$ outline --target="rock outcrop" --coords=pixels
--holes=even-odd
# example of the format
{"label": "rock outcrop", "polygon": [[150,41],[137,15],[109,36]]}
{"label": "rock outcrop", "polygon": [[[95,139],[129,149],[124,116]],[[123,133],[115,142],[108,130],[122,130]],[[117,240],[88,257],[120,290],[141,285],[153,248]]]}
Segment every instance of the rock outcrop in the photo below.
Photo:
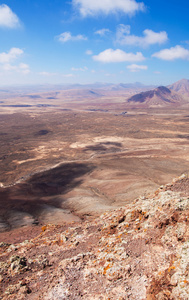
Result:
{"label": "rock outcrop", "polygon": [[90,222],[74,223],[70,225],[60,226],[49,225],[41,227],[41,233],[33,239],[17,244],[9,244],[4,242],[0,243],[0,300],[11,299],[43,299],[47,300],[68,299],[74,300],[79,299],[93,300],[98,299],[130,299],[135,300],[152,299],[179,299],[184,300],[189,299],[189,212],[189,180],[185,175],[170,184],[161,187],[152,195],[136,199],[133,203],[121,208],[104,214],[100,217]]}

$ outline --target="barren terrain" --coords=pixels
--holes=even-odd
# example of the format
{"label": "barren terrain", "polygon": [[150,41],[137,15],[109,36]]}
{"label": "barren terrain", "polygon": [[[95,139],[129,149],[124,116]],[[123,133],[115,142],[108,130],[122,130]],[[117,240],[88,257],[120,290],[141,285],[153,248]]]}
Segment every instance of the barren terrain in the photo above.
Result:
{"label": "barren terrain", "polygon": [[104,212],[132,202],[138,195],[146,195],[156,190],[159,185],[167,183],[175,177],[188,172],[189,148],[189,111],[187,104],[149,108],[139,103],[134,105],[126,101],[134,91],[94,91],[73,90],[69,91],[50,92],[3,98],[0,110],[0,146],[0,230],[4,231],[26,225],[51,223],[58,224],[79,220],[96,216]]}

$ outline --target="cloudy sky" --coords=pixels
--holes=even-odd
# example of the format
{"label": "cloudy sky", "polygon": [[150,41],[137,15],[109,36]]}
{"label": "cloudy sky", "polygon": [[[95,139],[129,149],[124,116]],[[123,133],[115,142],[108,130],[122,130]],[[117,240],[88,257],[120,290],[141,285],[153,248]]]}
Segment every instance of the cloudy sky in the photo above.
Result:
{"label": "cloudy sky", "polygon": [[139,81],[145,84],[168,84],[183,78],[189,78],[189,28],[188,17],[189,3],[185,0],[146,0],[142,1],[133,0],[17,0],[12,0],[0,3],[0,85],[24,84],[65,83],[82,83],[80,84],[99,82],[126,83]]}

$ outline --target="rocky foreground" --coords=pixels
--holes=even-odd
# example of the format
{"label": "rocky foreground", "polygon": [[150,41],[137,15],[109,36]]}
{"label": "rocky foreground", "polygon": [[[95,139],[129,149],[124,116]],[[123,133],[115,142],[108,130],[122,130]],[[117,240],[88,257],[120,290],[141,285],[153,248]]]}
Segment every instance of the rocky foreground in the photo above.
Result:
{"label": "rocky foreground", "polygon": [[40,233],[35,238],[16,244],[0,243],[0,299],[43,299],[47,300],[70,299],[74,300],[79,299],[93,300],[98,299],[133,299],[138,300],[149,299],[178,299],[185,300],[189,299],[189,180],[186,176],[182,176],[171,184],[159,188],[154,195],[138,198],[131,204],[119,209],[106,213],[94,220],[62,226],[47,225],[42,227]]}

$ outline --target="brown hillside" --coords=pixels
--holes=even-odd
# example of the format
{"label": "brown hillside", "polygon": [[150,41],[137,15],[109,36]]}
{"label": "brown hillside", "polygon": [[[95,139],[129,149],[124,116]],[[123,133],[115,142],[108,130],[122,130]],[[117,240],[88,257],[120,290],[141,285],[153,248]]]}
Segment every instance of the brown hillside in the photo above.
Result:
{"label": "brown hillside", "polygon": [[183,80],[180,80],[176,82],[169,86],[168,87],[169,89],[185,96],[189,96],[189,80],[185,79],[181,79]]}

